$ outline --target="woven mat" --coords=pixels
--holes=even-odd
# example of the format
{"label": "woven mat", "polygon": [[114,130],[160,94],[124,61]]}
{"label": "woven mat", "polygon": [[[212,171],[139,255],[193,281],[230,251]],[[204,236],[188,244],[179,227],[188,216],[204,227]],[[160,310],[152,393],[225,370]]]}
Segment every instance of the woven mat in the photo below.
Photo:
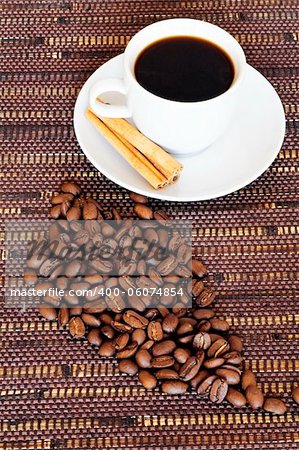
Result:
{"label": "woven mat", "polygon": [[[217,407],[191,394],[179,397],[169,397],[158,392],[148,393],[133,379],[120,376],[114,361],[100,360],[95,351],[84,342],[75,342],[64,332],[59,331],[56,324],[43,321],[35,311],[24,312],[2,309],[0,324],[0,449],[185,449],[266,449],[299,449],[298,410],[290,398],[291,385],[299,379],[299,306],[295,296],[296,282],[296,235],[298,223],[297,167],[299,132],[298,0],[231,0],[169,1],[107,0],[90,1],[44,0],[0,0],[0,74],[1,112],[0,165],[1,218],[42,219],[47,217],[48,199],[64,179],[76,179],[87,190],[94,191],[105,204],[122,208],[126,216],[133,214],[127,191],[107,180],[86,160],[75,139],[72,124],[73,105],[80,88],[89,75],[100,65],[123,50],[129,38],[144,26],[158,20],[176,17],[191,17],[210,21],[223,27],[235,36],[245,49],[248,61],[269,79],[281,96],[287,116],[287,135],[279,157],[263,176],[246,188],[234,194],[213,201],[189,204],[163,203],[163,207],[174,217],[193,219],[196,238],[194,253],[201,255],[210,270],[209,282],[220,293],[216,305],[218,311],[246,341],[245,354],[247,367],[259,372],[259,381],[266,393],[278,393],[290,404],[288,412],[283,418],[248,409],[236,410],[226,404]],[[152,201],[153,206],[162,205],[160,201]]]}

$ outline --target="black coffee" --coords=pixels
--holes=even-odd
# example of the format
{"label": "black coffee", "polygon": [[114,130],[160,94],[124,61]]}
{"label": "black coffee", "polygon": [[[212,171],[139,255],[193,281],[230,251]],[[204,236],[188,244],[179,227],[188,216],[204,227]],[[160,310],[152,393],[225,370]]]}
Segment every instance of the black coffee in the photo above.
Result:
{"label": "black coffee", "polygon": [[234,78],[234,68],[232,62],[227,54],[220,48],[211,42],[198,38],[183,36],[177,36],[164,39],[155,42],[142,51],[137,60],[135,67],[135,76],[140,85],[150,92],[160,97],[171,100],[181,102],[194,102],[206,100],[216,97],[228,90],[231,85]]}

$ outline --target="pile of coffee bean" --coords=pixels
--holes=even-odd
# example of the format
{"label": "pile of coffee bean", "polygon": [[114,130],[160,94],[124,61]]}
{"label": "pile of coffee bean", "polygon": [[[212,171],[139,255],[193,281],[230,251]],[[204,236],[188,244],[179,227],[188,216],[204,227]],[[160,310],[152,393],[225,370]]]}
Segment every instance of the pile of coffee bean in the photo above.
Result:
{"label": "pile of coffee bean", "polygon": [[[183,394],[192,389],[201,397],[205,397],[218,404],[225,400],[235,407],[241,408],[248,404],[254,409],[261,409],[274,414],[284,414],[287,409],[286,404],[278,398],[266,398],[258,386],[255,375],[249,370],[242,371],[243,356],[242,358],[243,343],[241,338],[229,332],[229,325],[225,320],[218,318],[211,306],[215,298],[215,292],[210,288],[205,286],[203,280],[207,272],[205,265],[197,259],[193,258],[191,264],[193,277],[192,284],[193,308],[186,308],[183,303],[171,309],[163,305],[149,308],[137,301],[124,309],[102,305],[66,306],[50,305],[39,309],[41,315],[48,320],[57,320],[61,327],[67,326],[72,337],[77,338],[87,338],[88,342],[97,349],[98,354],[102,357],[117,357],[120,372],[127,375],[136,375],[144,388],[151,390],[159,386],[162,392],[169,394]],[[121,214],[116,210],[107,211],[93,199],[84,197],[79,186],[71,181],[61,185],[61,192],[52,198],[51,218],[57,219],[66,218],[70,223],[82,219],[104,220],[113,218],[117,220],[121,219]],[[170,219],[163,210],[154,211],[148,205],[148,198],[131,192],[130,197],[134,203],[134,212],[140,219],[154,219],[166,224]],[[102,279],[103,273],[99,270],[90,276],[89,283],[96,282]],[[293,398],[298,402],[299,388],[294,388]],[[67,277],[61,277],[61,284],[67,287]],[[34,284],[33,273],[28,278],[28,284]]]}

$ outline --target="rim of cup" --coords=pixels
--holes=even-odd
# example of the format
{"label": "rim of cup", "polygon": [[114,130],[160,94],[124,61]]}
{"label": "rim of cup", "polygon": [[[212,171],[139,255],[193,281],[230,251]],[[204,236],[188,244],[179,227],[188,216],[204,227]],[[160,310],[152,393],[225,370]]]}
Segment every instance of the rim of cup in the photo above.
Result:
{"label": "rim of cup", "polygon": [[[217,102],[232,94],[239,86],[244,78],[246,65],[246,58],[243,49],[236,39],[229,33],[222,28],[209,22],[186,18],[175,18],[161,21],[151,24],[142,29],[133,36],[126,48],[124,54],[124,65],[125,73],[135,85],[144,92],[158,100],[176,105],[193,105]],[[191,102],[185,102],[166,99],[150,92],[140,85],[135,76],[134,70],[136,62],[141,52],[155,42],[172,37],[190,37],[201,38],[215,45],[226,54],[229,56],[233,65],[235,75],[232,83],[228,90],[217,96],[206,100]],[[206,30],[210,29],[226,37],[234,46],[238,55],[238,63],[230,54],[221,44],[214,42],[199,31],[198,35],[191,33],[180,33],[170,32],[162,35],[160,39],[149,40],[143,48],[132,57],[133,47],[150,29],[157,28],[171,24],[171,26],[182,25],[183,22],[187,25],[192,23],[192,25],[202,26]],[[236,66],[238,66],[238,74],[236,77]]]}

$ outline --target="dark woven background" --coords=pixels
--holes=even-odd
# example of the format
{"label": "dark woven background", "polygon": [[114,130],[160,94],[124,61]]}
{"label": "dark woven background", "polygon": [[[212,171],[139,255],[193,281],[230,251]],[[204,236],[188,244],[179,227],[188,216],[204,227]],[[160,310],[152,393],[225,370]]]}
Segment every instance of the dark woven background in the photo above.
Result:
{"label": "dark woven background", "polygon": [[[214,201],[190,204],[162,203],[173,217],[193,219],[196,235],[195,254],[200,254],[210,269],[209,282],[220,292],[216,305],[221,316],[228,318],[234,330],[245,337],[246,366],[260,372],[259,380],[266,392],[284,397],[289,405],[288,415],[277,417],[248,409],[236,410],[225,404],[218,408],[192,394],[181,397],[168,397],[157,392],[148,393],[133,379],[120,376],[114,361],[101,360],[85,342],[75,342],[55,325],[44,322],[35,311],[23,314],[19,311],[1,311],[0,323],[0,449],[165,449],[239,449],[299,449],[298,410],[290,399],[291,385],[298,381],[299,361],[299,307],[296,298],[296,249],[298,225],[298,171],[299,111],[298,106],[299,76],[298,43],[299,15],[298,0],[113,1],[0,0],[0,96],[1,100],[0,161],[1,218],[40,219],[47,217],[48,199],[64,179],[79,180],[85,190],[92,190],[105,204],[123,208],[125,215],[133,214],[127,192],[101,176],[86,159],[76,142],[72,125],[73,106],[79,89],[90,74],[100,65],[123,50],[128,39],[144,26],[160,19],[176,17],[189,17],[207,20],[219,25],[234,35],[243,46],[249,62],[270,80],[281,96],[287,116],[287,134],[283,148],[275,162],[262,177],[242,191]],[[2,268],[4,256],[1,250]]]}

